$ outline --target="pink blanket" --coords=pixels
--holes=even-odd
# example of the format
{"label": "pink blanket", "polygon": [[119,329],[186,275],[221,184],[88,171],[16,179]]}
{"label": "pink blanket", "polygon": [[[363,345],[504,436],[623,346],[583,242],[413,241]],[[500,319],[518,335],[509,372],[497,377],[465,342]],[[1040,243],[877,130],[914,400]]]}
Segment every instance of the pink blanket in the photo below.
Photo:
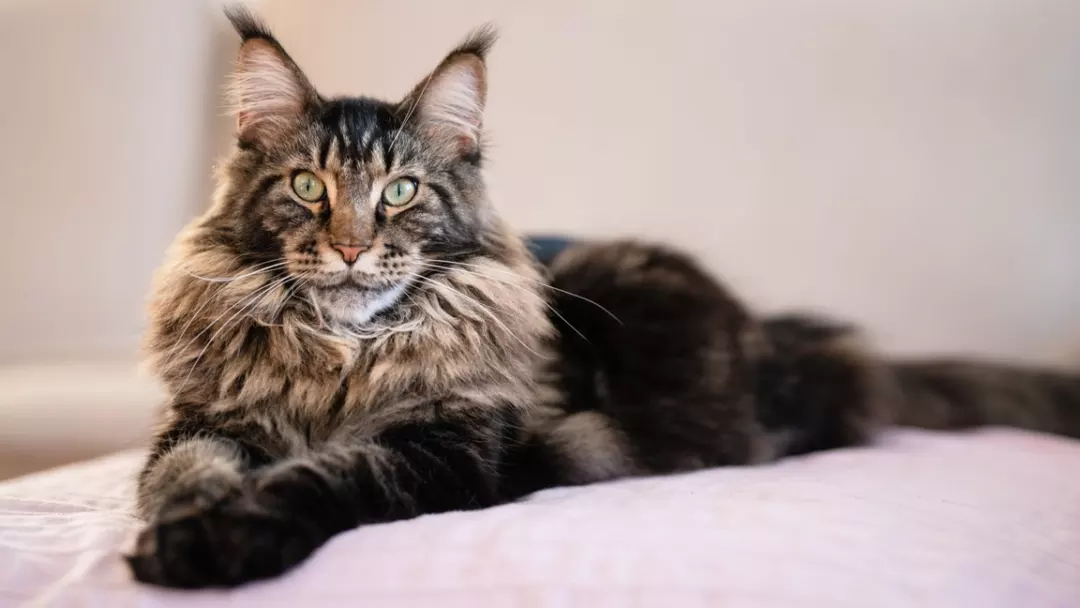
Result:
{"label": "pink blanket", "polygon": [[240,600],[259,606],[353,605],[358,606],[662,606],[666,608],[700,606],[1014,607],[1080,607],[1080,442],[1014,431],[989,430],[955,435],[909,431],[890,433],[875,447],[829,452],[761,467],[728,469],[543,492],[524,502],[479,512],[453,513],[357,530],[338,537],[298,570],[285,578],[232,592],[171,593],[133,585],[119,559],[138,523],[131,515],[131,482],[141,455],[127,454],[0,484],[0,605],[144,607],[224,606]]}

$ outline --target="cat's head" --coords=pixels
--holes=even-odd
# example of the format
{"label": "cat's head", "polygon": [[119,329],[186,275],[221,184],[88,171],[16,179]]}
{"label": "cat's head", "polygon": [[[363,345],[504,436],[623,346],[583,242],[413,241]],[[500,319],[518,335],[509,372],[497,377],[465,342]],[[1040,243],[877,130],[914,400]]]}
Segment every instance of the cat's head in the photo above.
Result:
{"label": "cat's head", "polygon": [[434,268],[432,263],[463,258],[480,249],[496,220],[488,204],[480,169],[482,151],[481,130],[486,91],[485,55],[495,39],[492,30],[484,28],[470,36],[398,102],[388,102],[362,97],[328,98],[320,95],[268,29],[243,8],[227,11],[242,40],[229,92],[236,115],[235,149],[223,169],[223,191],[207,223],[248,267],[274,268],[307,286],[325,315],[358,325],[397,302],[409,287]]}

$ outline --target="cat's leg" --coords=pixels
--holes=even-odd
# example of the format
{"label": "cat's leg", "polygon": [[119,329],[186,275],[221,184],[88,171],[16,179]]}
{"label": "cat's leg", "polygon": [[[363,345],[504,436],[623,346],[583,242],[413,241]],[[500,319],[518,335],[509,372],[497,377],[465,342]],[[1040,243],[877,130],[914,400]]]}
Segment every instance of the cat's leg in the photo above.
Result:
{"label": "cat's leg", "polygon": [[241,488],[245,472],[248,468],[248,458],[239,445],[225,438],[207,433],[202,436],[187,438],[169,446],[159,440],[150,459],[146,464],[139,478],[137,492],[137,509],[141,517],[148,519],[155,517],[167,507],[171,508],[183,503],[199,504]]}
{"label": "cat's leg", "polygon": [[[207,417],[196,414],[175,417],[156,437],[148,459],[139,477],[137,491],[137,508],[140,516],[149,523],[139,536],[132,555],[127,558],[134,574],[138,580],[178,587],[201,587],[215,576],[208,567],[215,559],[200,529],[207,514],[243,503],[251,471],[271,461],[273,451],[279,457],[283,452],[264,427],[253,422],[225,416]],[[281,550],[274,548],[271,555]]]}
{"label": "cat's leg", "polygon": [[269,508],[284,512],[299,521],[330,534],[362,524],[382,522],[447,511],[488,507],[500,502],[498,465],[501,449],[496,431],[485,423],[478,425],[476,420],[442,420],[427,422],[412,422],[392,426],[375,437],[357,442],[339,441],[328,444],[305,457],[290,459],[261,471],[255,479],[256,499]]}
{"label": "cat's leg", "polygon": [[147,582],[181,587],[232,586],[282,573],[306,558],[333,535],[361,524],[409,518],[420,514],[486,507],[501,501],[497,474],[502,435],[497,418],[481,412],[394,425],[373,437],[341,435],[301,456],[293,456],[250,472],[239,491],[175,519],[153,522],[131,562],[137,577]]}

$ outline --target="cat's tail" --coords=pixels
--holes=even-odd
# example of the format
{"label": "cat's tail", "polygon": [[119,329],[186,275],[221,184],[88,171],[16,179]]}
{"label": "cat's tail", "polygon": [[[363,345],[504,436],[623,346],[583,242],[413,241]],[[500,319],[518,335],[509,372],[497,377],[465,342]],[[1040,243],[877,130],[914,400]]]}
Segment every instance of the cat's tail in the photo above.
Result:
{"label": "cat's tail", "polygon": [[1058,434],[1080,438],[1080,375],[1054,370],[986,362],[941,359],[916,361],[896,361],[887,363],[901,399],[895,415],[895,424],[934,429],[957,429],[988,425],[1002,425]]}
{"label": "cat's tail", "polygon": [[[809,314],[788,314],[765,319],[764,326],[774,346],[781,352],[795,353],[797,363],[811,355],[819,359],[826,354],[838,361],[846,361],[848,368],[858,371],[861,399],[869,401],[856,411],[877,412],[873,419],[882,423],[933,429],[959,429],[983,426],[1009,426],[1080,438],[1080,374],[1001,363],[945,359],[893,360],[877,358],[867,349],[835,348],[858,338],[858,328],[825,317]],[[800,398],[813,400],[815,396],[835,400],[835,382],[803,364],[807,368]]]}

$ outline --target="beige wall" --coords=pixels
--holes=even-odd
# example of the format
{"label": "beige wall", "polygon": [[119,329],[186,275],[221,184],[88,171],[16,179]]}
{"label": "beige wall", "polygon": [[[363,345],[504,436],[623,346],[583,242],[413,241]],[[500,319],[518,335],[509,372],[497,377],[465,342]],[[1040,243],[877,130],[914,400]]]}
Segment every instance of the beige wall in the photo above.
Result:
{"label": "beige wall", "polygon": [[1080,172],[1080,2],[1069,0],[689,0],[674,1],[552,0],[548,2],[379,0],[357,2],[268,0],[266,11],[286,44],[317,84],[330,92],[364,92],[396,96],[407,90],[469,28],[488,19],[499,23],[504,36],[491,57],[491,183],[501,208],[522,228],[587,234],[644,235],[669,240],[697,251],[754,303],[769,308],[801,304],[835,311],[867,323],[893,351],[957,350],[1049,360],[1073,356],[1080,342]]}
{"label": "beige wall", "polygon": [[222,137],[218,86],[235,44],[235,35],[225,29],[217,2],[209,0],[0,0],[0,269],[0,478],[139,444],[146,439],[160,395],[155,384],[136,374],[133,361],[143,322],[143,305],[151,275],[173,235],[202,205],[209,191],[212,156]]}
{"label": "beige wall", "polygon": [[220,8],[201,0],[55,0],[31,2],[0,1],[0,166],[3,208],[0,235],[0,363],[133,356],[143,321],[143,304],[151,275],[171,238],[208,195],[214,139],[209,128],[221,112],[216,89],[226,62],[221,50]]}

